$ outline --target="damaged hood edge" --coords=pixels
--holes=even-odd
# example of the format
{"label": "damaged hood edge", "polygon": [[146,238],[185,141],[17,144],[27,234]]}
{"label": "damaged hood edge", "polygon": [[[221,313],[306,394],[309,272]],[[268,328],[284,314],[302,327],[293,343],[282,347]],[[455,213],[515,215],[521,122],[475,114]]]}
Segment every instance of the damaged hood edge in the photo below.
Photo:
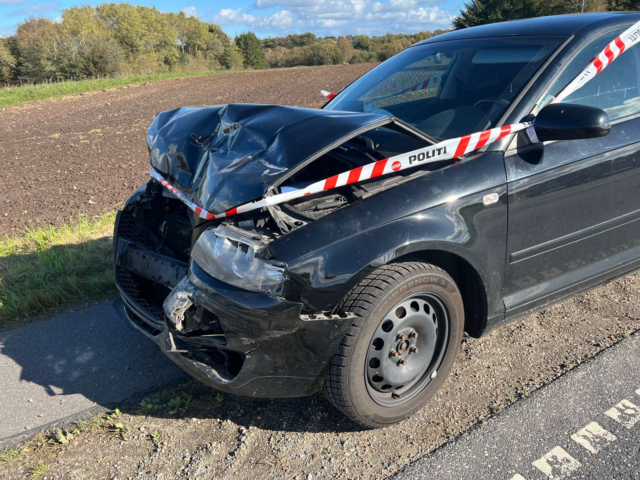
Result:
{"label": "damaged hood edge", "polygon": [[262,197],[293,174],[337,146],[355,136],[393,122],[393,117],[374,114],[320,110],[274,105],[233,104],[224,106],[204,107],[186,107],[159,113],[150,126],[147,137],[152,167],[157,171],[191,202],[216,215],[240,205]]}

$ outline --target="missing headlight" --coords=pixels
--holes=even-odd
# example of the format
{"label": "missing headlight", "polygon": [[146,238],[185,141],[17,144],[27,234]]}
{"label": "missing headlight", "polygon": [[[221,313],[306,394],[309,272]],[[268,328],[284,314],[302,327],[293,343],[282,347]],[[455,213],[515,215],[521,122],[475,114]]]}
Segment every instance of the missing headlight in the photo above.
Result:
{"label": "missing headlight", "polygon": [[202,233],[196,242],[191,253],[193,260],[206,272],[213,277],[221,281],[237,287],[278,296],[282,295],[286,278],[286,265],[281,262],[259,258],[261,253],[267,246],[258,239],[244,235],[221,224],[215,229],[211,228]]}

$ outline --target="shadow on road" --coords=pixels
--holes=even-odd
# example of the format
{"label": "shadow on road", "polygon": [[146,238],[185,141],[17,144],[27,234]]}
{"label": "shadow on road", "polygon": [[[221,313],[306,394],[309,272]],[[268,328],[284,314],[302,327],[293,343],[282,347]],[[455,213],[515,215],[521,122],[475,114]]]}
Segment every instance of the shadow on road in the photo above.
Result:
{"label": "shadow on road", "polygon": [[[126,324],[121,301],[103,303],[81,310],[61,315],[52,320],[33,323],[20,328],[0,333],[0,402],[3,406],[0,425],[0,441],[25,432],[26,427],[33,429],[82,412],[93,406],[122,407],[131,413],[170,418],[186,417],[227,419],[244,426],[254,426],[260,429],[317,432],[353,431],[358,428],[335,410],[321,395],[293,400],[263,400],[244,398],[218,392],[189,378],[161,353],[154,343]],[[142,410],[138,403],[144,394],[170,382],[172,386],[153,395],[160,407],[149,411]],[[181,402],[184,407],[177,412],[166,406],[176,396],[190,400]]]}
{"label": "shadow on road", "polygon": [[17,435],[99,406],[111,407],[140,392],[147,391],[183,377],[183,373],[159,352],[155,345],[126,325],[118,312],[123,311],[120,302],[107,301],[80,310],[64,313],[49,320],[37,322],[0,333],[0,443]]}

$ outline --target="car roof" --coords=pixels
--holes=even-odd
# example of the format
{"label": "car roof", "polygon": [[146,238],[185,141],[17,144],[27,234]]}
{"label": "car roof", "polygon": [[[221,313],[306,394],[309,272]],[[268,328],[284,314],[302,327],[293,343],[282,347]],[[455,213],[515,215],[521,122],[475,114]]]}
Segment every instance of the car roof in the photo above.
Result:
{"label": "car roof", "polygon": [[485,37],[521,35],[545,35],[584,36],[595,30],[612,25],[621,24],[640,20],[640,12],[603,12],[599,13],[574,14],[542,17],[496,23],[457,30],[428,39],[416,45],[452,40],[460,40]]}

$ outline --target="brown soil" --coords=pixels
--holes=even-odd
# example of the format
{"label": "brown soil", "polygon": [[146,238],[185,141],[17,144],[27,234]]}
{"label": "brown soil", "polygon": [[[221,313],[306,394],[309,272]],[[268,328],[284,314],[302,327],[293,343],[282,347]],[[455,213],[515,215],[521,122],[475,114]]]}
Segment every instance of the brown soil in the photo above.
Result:
{"label": "brown soil", "polygon": [[79,214],[94,215],[118,208],[148,177],[148,158],[145,136],[148,125],[157,112],[187,105],[211,105],[229,103],[275,103],[318,108],[326,101],[320,94],[321,89],[337,91],[370,69],[372,64],[289,69],[170,80],[33,103],[0,111],[0,158],[3,164],[0,179],[0,234],[12,234],[30,227],[67,222]]}

